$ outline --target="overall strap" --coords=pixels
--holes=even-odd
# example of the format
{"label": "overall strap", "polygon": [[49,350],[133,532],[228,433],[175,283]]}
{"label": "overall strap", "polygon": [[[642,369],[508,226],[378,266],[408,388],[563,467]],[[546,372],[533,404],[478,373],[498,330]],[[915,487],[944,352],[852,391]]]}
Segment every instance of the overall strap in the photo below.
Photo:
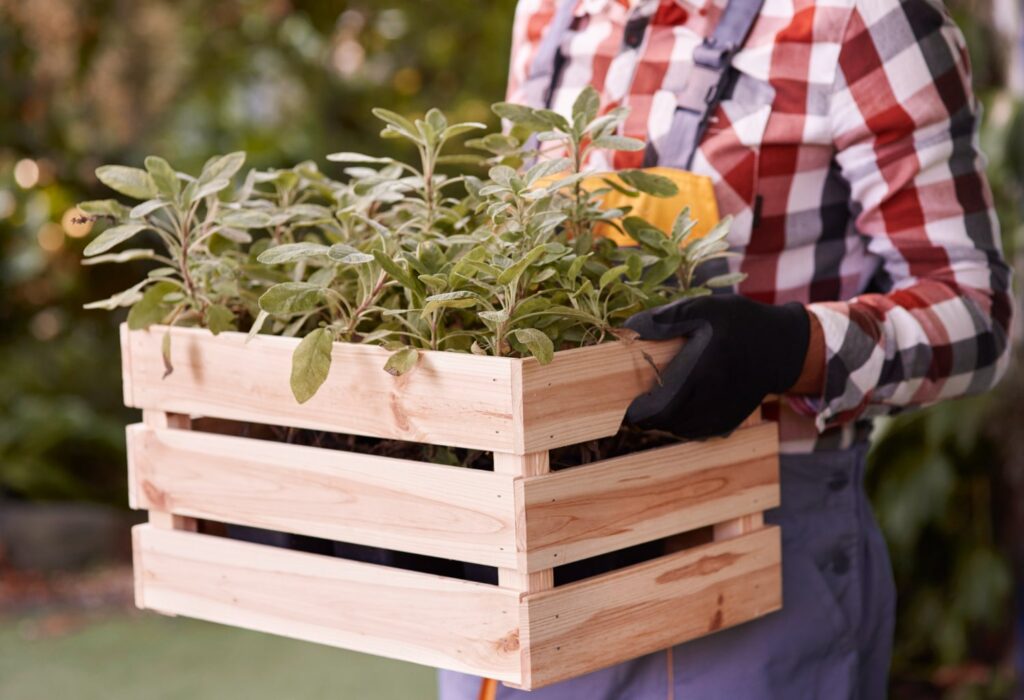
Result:
{"label": "overall strap", "polygon": [[765,0],[729,0],[725,9],[713,33],[694,49],[693,63],[683,88],[677,95],[677,104],[669,133],[656,144],[649,140],[643,165],[647,166],[660,165],[685,170],[691,167],[693,158],[710,118],[714,113],[729,83],[728,76],[733,56],[743,46]]}
{"label": "overall strap", "polygon": [[550,108],[553,93],[564,60],[560,50],[564,38],[570,28],[574,18],[574,11],[578,0],[560,0],[554,16],[549,24],[532,60],[523,89],[525,94],[527,105],[534,108]]}

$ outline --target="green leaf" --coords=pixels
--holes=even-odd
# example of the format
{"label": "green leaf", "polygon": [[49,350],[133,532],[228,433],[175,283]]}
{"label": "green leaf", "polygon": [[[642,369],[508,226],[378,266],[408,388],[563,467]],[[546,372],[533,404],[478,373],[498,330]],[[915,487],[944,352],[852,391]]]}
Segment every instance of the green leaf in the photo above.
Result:
{"label": "green leaf", "polygon": [[327,255],[330,249],[326,245],[308,242],[300,242],[281,245],[263,251],[257,258],[258,262],[269,265],[288,263],[307,258]]}
{"label": "green leaf", "polygon": [[551,339],[546,334],[539,330],[534,328],[516,329],[512,334],[516,340],[525,345],[532,355],[542,364],[548,364],[553,360],[554,349]]}
{"label": "green leaf", "polygon": [[230,227],[222,226],[213,236],[211,240],[211,253],[220,254],[215,245],[217,238],[227,241],[240,244],[247,244],[252,242],[253,238],[248,232]]}
{"label": "green leaf", "polygon": [[616,173],[626,184],[641,192],[658,197],[670,197],[678,194],[678,186],[669,178],[642,170],[623,170]]}
{"label": "green leaf", "polygon": [[359,153],[351,152],[339,152],[327,155],[326,160],[334,162],[368,164],[386,164],[395,162],[394,159],[385,157],[375,157]]}
{"label": "green leaf", "polygon": [[82,261],[82,265],[93,265],[107,263],[121,263],[141,259],[151,259],[155,256],[155,252],[150,249],[131,249],[117,253],[95,256]]}
{"label": "green leaf", "polygon": [[419,359],[420,353],[416,348],[410,347],[406,347],[390,355],[384,366],[385,371],[393,376],[400,376],[412,370],[416,365]]}
{"label": "green leaf", "polygon": [[88,216],[109,216],[119,220],[127,217],[129,213],[129,208],[117,201],[112,199],[104,200],[92,200],[79,203],[77,207],[82,213]]}
{"label": "green leaf", "polygon": [[238,151],[221,156],[215,156],[206,163],[198,179],[200,190],[203,185],[219,180],[230,180],[242,167],[246,159],[246,152]]}
{"label": "green leaf", "polygon": [[218,221],[223,225],[238,229],[258,229],[269,228],[271,225],[271,216],[268,212],[249,209],[242,209],[240,210],[232,210],[224,212],[219,216]]}
{"label": "green leaf", "polygon": [[587,85],[581,92],[575,101],[572,110],[572,114],[574,125],[581,130],[588,124],[596,118],[600,107],[600,95],[594,87]]}
{"label": "green leaf", "polygon": [[571,131],[571,126],[567,119],[559,113],[549,109],[540,109],[535,111],[536,115],[550,127],[557,130],[567,133]]}
{"label": "green leaf", "polygon": [[318,328],[302,339],[293,352],[290,384],[293,395],[300,404],[304,403],[314,396],[329,374],[332,358],[333,339],[330,331],[325,328]]}
{"label": "green leaf", "polygon": [[685,239],[694,228],[697,222],[691,218],[690,206],[685,206],[674,221],[671,233],[671,237],[678,247]]}
{"label": "green leaf", "polygon": [[135,206],[130,212],[129,216],[133,219],[142,219],[154,212],[170,205],[170,202],[158,199],[152,199]]}
{"label": "green leaf", "polygon": [[478,314],[479,317],[488,323],[496,325],[507,322],[509,319],[509,313],[503,309],[502,310],[488,311],[483,311]]}
{"label": "green leaf", "polygon": [[164,372],[161,378],[166,379],[169,375],[173,373],[174,369],[171,356],[171,336],[170,331],[166,331],[162,339],[161,346],[161,355],[164,367]]}
{"label": "green leaf", "polygon": [[222,332],[238,330],[234,313],[226,306],[218,304],[213,305],[206,309],[205,318],[207,327],[215,336]]}
{"label": "green leaf", "polygon": [[549,122],[538,116],[535,110],[527,106],[505,102],[500,102],[493,105],[491,109],[500,118],[509,120],[512,123],[521,125],[531,130],[537,130],[549,127]]}
{"label": "green leaf", "polygon": [[479,296],[473,292],[465,291],[452,291],[428,296],[425,300],[424,313],[431,313],[441,308],[468,308],[476,305],[479,300]]}
{"label": "green leaf", "polygon": [[157,187],[149,173],[141,169],[116,165],[105,165],[96,169],[96,176],[103,184],[120,193],[135,199],[144,200],[155,198],[158,194]]}
{"label": "green leaf", "polygon": [[304,282],[285,282],[270,287],[259,299],[259,307],[270,314],[281,315],[310,312],[321,306],[323,302],[324,289],[316,285]]}
{"label": "green leaf", "polygon": [[139,300],[131,307],[127,319],[127,324],[130,330],[138,330],[145,329],[152,325],[162,323],[174,306],[163,301],[165,296],[178,291],[178,286],[170,282],[158,282],[149,287]]}
{"label": "green leaf", "polygon": [[614,135],[609,135],[594,140],[591,144],[597,148],[620,151],[639,151],[645,149],[645,144],[643,141],[633,138]]}
{"label": "green leaf", "polygon": [[704,285],[710,288],[718,288],[731,287],[743,281],[747,276],[746,274],[737,272],[715,276],[707,280]]}
{"label": "green leaf", "polygon": [[572,162],[566,158],[541,160],[529,169],[524,176],[527,185],[532,185],[540,179],[553,174],[567,172],[572,166]]}
{"label": "green leaf", "polygon": [[181,188],[181,183],[176,173],[166,160],[157,156],[150,156],[145,159],[145,167],[160,194],[168,199],[173,200],[180,194]]}
{"label": "green leaf", "polygon": [[441,131],[441,140],[448,140],[470,132],[486,129],[488,125],[478,122],[468,122],[449,126]]}
{"label": "green leaf", "polygon": [[531,264],[544,254],[546,247],[542,244],[535,247],[531,250],[521,259],[500,273],[497,278],[497,283],[501,285],[516,285],[522,275]]}
{"label": "green leaf", "polygon": [[609,284],[620,279],[626,273],[628,269],[627,265],[623,264],[611,268],[600,276],[598,287],[602,289]]}
{"label": "green leaf", "polygon": [[374,255],[363,252],[349,245],[340,243],[331,246],[328,252],[330,259],[342,263],[356,265],[365,264],[375,261]]}
{"label": "green leaf", "polygon": [[419,274],[418,279],[429,288],[435,290],[442,290],[448,287],[448,279],[446,276],[437,274]]}
{"label": "green leaf", "polygon": [[399,134],[414,141],[419,142],[421,138],[413,122],[394,112],[383,108],[375,108],[371,110],[372,114],[385,123]]}
{"label": "green leaf", "polygon": [[190,198],[190,203],[218,193],[231,185],[230,180],[223,178],[220,178],[200,184]]}
{"label": "green leaf", "polygon": [[269,315],[266,311],[260,310],[257,316],[249,330],[246,341],[247,342],[257,335],[261,331],[264,324],[269,317]]}
{"label": "green leaf", "polygon": [[89,310],[95,309],[112,310],[136,303],[142,296],[141,289],[152,281],[147,279],[138,283],[127,289],[117,293],[106,299],[90,302],[83,305],[83,308]]}
{"label": "green leaf", "polygon": [[385,271],[389,275],[403,286],[418,293],[422,293],[422,287],[419,282],[415,279],[394,260],[381,250],[375,249],[372,253],[376,261]]}
{"label": "green leaf", "polygon": [[144,224],[125,224],[108,229],[91,241],[86,247],[83,252],[84,256],[89,257],[105,252],[136,235],[140,232],[146,230],[151,227]]}

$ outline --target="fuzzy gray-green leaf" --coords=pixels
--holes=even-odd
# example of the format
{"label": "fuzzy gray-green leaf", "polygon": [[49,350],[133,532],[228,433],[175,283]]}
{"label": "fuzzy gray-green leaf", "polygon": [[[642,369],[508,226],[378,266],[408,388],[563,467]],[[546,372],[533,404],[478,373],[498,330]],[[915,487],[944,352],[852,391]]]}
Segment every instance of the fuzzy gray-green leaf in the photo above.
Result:
{"label": "fuzzy gray-green leaf", "polygon": [[158,196],[157,188],[151,176],[146,171],[136,168],[117,165],[107,165],[96,168],[96,176],[101,182],[117,192],[139,200],[147,200]]}
{"label": "fuzzy gray-green leaf", "polygon": [[287,282],[271,286],[259,299],[259,305],[262,310],[274,315],[283,315],[310,312],[322,305],[324,292],[322,287],[304,282]]}
{"label": "fuzzy gray-green leaf", "polygon": [[534,328],[515,329],[512,334],[516,340],[525,345],[532,355],[542,364],[547,364],[551,362],[553,358],[554,350],[553,344],[550,338],[543,332]]}
{"label": "fuzzy gray-green leaf", "polygon": [[205,313],[206,324],[208,328],[215,336],[222,332],[237,330],[235,315],[227,306],[219,304],[208,307]]}
{"label": "fuzzy gray-green leaf", "polygon": [[333,344],[331,332],[325,328],[318,328],[302,339],[293,353],[290,384],[293,395],[300,405],[314,396],[329,374],[332,357],[331,353]]}
{"label": "fuzzy gray-green leaf", "polygon": [[416,348],[410,347],[406,347],[390,355],[384,366],[385,371],[393,376],[400,376],[412,370],[416,365],[419,359],[419,352]]}
{"label": "fuzzy gray-green leaf", "polygon": [[270,265],[288,263],[307,258],[327,255],[330,249],[325,245],[309,242],[300,242],[280,245],[266,250],[258,256],[258,262]]}
{"label": "fuzzy gray-green leaf", "polygon": [[147,230],[149,226],[142,224],[125,224],[110,228],[103,232],[89,243],[83,251],[83,255],[87,257],[104,253],[112,248],[136,235],[142,231]]}
{"label": "fuzzy gray-green leaf", "polygon": [[670,179],[664,176],[642,170],[624,170],[617,173],[621,180],[638,191],[658,197],[670,197],[678,194],[678,186]]}

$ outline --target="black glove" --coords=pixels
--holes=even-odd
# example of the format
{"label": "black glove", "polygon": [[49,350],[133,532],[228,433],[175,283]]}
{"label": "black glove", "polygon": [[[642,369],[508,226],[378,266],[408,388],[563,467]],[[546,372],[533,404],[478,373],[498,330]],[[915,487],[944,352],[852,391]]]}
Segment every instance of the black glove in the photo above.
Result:
{"label": "black glove", "polygon": [[638,332],[643,339],[688,338],[684,347],[661,373],[662,384],[634,400],[627,412],[626,420],[641,427],[665,430],[687,439],[700,439],[729,433],[751,414],[769,394],[785,392],[795,384],[802,370],[810,339],[810,320],[803,305],[795,302],[780,306],[763,304],[732,293],[686,299],[636,314],[626,321],[626,327]]}

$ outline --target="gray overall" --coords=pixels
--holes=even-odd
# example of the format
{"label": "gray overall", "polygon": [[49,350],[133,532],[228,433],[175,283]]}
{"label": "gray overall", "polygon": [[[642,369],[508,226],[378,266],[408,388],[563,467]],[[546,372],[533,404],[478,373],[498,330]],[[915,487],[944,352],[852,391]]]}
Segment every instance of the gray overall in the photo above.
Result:
{"label": "gray overall", "polygon": [[[496,699],[569,700],[881,700],[886,697],[895,610],[895,590],[886,546],[874,519],[863,488],[865,443],[850,449],[781,457],[781,507],[767,513],[766,521],[782,526],[784,607],[780,612],[676,647],[529,693],[499,686]],[[717,28],[695,53],[695,66],[685,92],[680,94],[671,135],[646,153],[646,163],[687,169],[707,119],[723,91],[732,54],[742,45],[760,8],[761,0],[731,0]],[[537,53],[527,86],[535,106],[548,106],[563,63],[559,48],[571,22],[575,0],[563,0]],[[440,700],[476,700],[481,679],[441,670],[439,680]]]}

